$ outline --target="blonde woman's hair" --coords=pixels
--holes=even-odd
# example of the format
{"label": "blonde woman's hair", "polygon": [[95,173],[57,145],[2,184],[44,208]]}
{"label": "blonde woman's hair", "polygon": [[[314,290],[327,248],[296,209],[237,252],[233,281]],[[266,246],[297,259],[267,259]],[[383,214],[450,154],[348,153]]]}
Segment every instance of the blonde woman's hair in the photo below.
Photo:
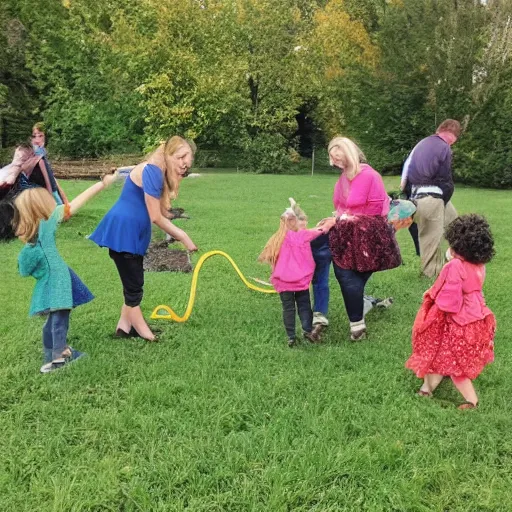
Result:
{"label": "blonde woman's hair", "polygon": [[329,161],[330,165],[333,165],[333,161],[330,154],[332,149],[339,148],[343,153],[342,166],[347,178],[352,179],[360,172],[360,165],[362,162],[366,162],[366,157],[359,147],[351,140],[345,137],[337,136],[331,140],[328,146]]}
{"label": "blonde woman's hair", "polygon": [[39,187],[23,190],[16,198],[14,202],[15,212],[13,223],[16,235],[25,243],[33,243],[37,237],[40,221],[49,219],[57,204],[52,196],[45,188]]}
{"label": "blonde woman's hair", "polygon": [[258,258],[258,262],[267,263],[274,267],[276,264],[282,244],[288,230],[298,231],[298,220],[307,220],[307,216],[304,212],[294,200],[293,198],[289,198],[291,206],[281,215],[279,228],[269,240]]}
{"label": "blonde woman's hair", "polygon": [[[179,189],[179,181],[178,177],[172,174],[170,168],[169,170],[166,165],[164,172],[164,185],[160,203],[162,212],[165,212],[171,206],[171,201],[177,198]],[[184,144],[191,148],[193,158],[195,156],[196,146],[194,142],[183,138],[179,136],[172,136],[158,148],[163,150],[164,156],[171,156],[179,150]]]}
{"label": "blonde woman's hair", "polygon": [[46,126],[44,122],[38,122],[34,124],[32,128],[32,131],[37,130],[46,135]]}

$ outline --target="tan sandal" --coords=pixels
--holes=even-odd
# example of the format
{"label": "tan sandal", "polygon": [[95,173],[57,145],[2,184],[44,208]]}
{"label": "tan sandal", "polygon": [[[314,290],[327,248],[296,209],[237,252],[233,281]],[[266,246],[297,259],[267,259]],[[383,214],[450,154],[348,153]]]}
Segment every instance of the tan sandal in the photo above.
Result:
{"label": "tan sandal", "polygon": [[462,403],[456,408],[459,410],[463,410],[474,409],[478,407],[478,401],[476,404],[468,401],[466,401]]}

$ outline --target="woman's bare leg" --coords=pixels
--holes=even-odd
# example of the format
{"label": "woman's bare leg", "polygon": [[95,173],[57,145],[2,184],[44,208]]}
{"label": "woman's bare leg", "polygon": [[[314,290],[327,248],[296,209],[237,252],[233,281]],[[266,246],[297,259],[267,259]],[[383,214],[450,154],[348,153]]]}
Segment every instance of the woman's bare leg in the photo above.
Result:
{"label": "woman's bare leg", "polygon": [[130,308],[124,304],[123,305],[121,311],[121,313],[116,329],[120,329],[127,333],[131,330],[132,325],[130,319]]}
{"label": "woman's bare leg", "polygon": [[140,306],[134,307],[128,307],[129,311],[129,316],[130,322],[137,332],[141,337],[151,341],[155,340],[155,335],[152,333],[143,316]]}

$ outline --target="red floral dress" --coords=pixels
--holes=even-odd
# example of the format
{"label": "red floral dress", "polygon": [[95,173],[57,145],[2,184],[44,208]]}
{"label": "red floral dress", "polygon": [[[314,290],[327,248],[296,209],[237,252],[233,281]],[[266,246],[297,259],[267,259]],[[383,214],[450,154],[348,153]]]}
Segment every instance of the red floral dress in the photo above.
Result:
{"label": "red floral dress", "polygon": [[485,266],[468,263],[456,257],[444,266],[434,285],[425,293],[423,302],[415,320],[412,333],[412,354],[404,366],[414,371],[417,376],[422,378],[427,374],[438,374],[446,376],[476,378],[487,364],[494,360],[494,337],[496,326],[496,320],[491,310],[486,305],[481,291],[485,277]]}

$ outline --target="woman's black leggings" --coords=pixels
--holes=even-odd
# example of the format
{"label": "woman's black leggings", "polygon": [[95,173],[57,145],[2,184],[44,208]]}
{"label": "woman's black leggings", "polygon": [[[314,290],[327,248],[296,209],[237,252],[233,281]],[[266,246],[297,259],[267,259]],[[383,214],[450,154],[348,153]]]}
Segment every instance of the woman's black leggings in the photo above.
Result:
{"label": "woman's black leggings", "polygon": [[143,256],[125,252],[119,252],[109,249],[109,255],[116,265],[123,287],[123,292],[125,305],[132,307],[140,306],[143,296],[144,277],[143,260]]}

